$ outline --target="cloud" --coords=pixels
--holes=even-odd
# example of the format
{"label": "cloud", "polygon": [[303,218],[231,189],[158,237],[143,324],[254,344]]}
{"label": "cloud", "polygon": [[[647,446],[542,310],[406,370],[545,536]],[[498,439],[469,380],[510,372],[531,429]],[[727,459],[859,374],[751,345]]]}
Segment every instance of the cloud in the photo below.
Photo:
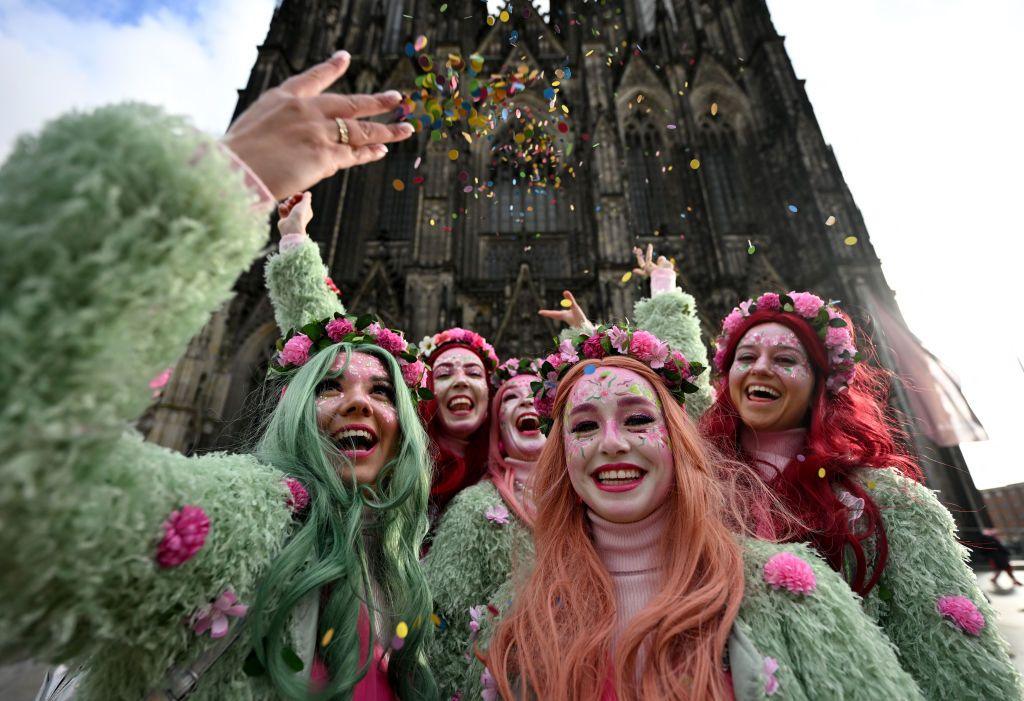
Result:
{"label": "cloud", "polygon": [[216,134],[225,130],[237,100],[237,89],[244,87],[256,56],[256,48],[265,36],[274,7],[274,0],[213,0],[175,11],[156,3],[106,2],[90,15],[82,4],[64,9],[14,0],[0,0],[0,94],[7,96],[4,118],[0,125],[0,160],[6,156],[17,133],[37,130],[47,120],[73,108],[82,109],[130,99],[161,105],[170,111],[191,116],[198,127]]}

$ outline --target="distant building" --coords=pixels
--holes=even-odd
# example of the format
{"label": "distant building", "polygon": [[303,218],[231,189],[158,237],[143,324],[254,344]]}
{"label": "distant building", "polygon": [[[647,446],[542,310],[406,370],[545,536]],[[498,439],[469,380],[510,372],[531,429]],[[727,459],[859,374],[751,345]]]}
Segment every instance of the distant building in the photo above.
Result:
{"label": "distant building", "polygon": [[1024,551],[1024,483],[1017,483],[995,488],[981,490],[981,494],[984,500],[987,512],[991,519],[993,527],[998,530],[998,537],[1009,547],[1019,553]]}
{"label": "distant building", "polygon": [[[341,92],[409,91],[423,72],[405,45],[423,34],[435,56],[480,54],[487,72],[544,71],[544,80],[514,98],[540,115],[548,112],[544,90],[561,70],[560,100],[569,110],[566,120],[575,176],[563,175],[561,189],[538,194],[491,157],[493,148],[517,136],[506,123],[470,146],[423,132],[394,148],[383,162],[339,173],[313,188],[315,215],[310,231],[350,311],[376,314],[415,341],[448,326],[468,326],[486,335],[503,357],[544,351],[557,329],[535,310],[556,304],[563,289],[572,289],[595,321],[627,318],[644,290],[638,279],[622,281],[633,266],[631,246],[653,244],[657,252],[677,259],[682,287],[695,295],[708,341],[732,306],[764,291],[810,290],[841,302],[875,342],[880,363],[898,372],[892,403],[902,416],[928,483],[952,509],[965,539],[987,525],[980,500],[957,444],[984,436],[954,383],[907,329],[848,186],[763,0],[552,0],[546,17],[519,1],[505,22],[486,23],[487,6],[479,0],[440,2],[421,0],[282,0],[276,10],[237,109],[236,116],[268,89],[344,47],[354,56],[338,88]],[[152,441],[186,452],[238,446],[256,418],[251,403],[278,335],[263,283],[262,260],[236,286],[237,296],[188,347],[156,408],[141,425]],[[493,183],[487,198],[466,185],[477,178]],[[455,144],[463,150],[457,164],[447,154]]]}

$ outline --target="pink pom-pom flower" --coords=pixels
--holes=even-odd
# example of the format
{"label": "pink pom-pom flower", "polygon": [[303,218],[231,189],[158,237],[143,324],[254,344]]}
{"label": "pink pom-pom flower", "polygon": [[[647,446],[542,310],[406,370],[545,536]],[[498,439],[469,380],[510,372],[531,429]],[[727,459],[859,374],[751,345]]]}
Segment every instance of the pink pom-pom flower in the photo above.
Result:
{"label": "pink pom-pom flower", "polygon": [[354,332],[355,328],[352,322],[343,317],[341,318],[336,318],[328,323],[325,329],[328,336],[333,342],[338,342],[346,335]]}
{"label": "pink pom-pom flower", "polygon": [[300,366],[305,364],[309,357],[309,352],[312,346],[312,340],[304,334],[297,334],[287,341],[284,346],[279,355],[279,361],[282,366]]}
{"label": "pink pom-pom flower", "polygon": [[305,487],[296,478],[288,477],[283,480],[290,493],[286,500],[286,504],[293,514],[300,514],[307,508],[309,501],[309,494]]}
{"label": "pink pom-pom flower", "polygon": [[986,624],[984,616],[970,599],[961,595],[940,596],[935,604],[939,614],[948,619],[964,632],[976,636],[983,630]]}
{"label": "pink pom-pom flower", "polygon": [[814,591],[816,587],[816,578],[810,565],[803,559],[789,552],[782,552],[774,555],[764,564],[763,575],[765,582],[775,589],[785,589],[792,593],[805,595]]}
{"label": "pink pom-pom flower", "polygon": [[595,334],[587,339],[583,345],[583,349],[584,357],[590,359],[602,359],[607,355],[601,343],[604,334]]}
{"label": "pink pom-pom flower", "polygon": [[178,566],[192,558],[203,546],[210,529],[210,520],[202,508],[185,504],[181,509],[173,511],[162,524],[164,535],[158,546],[156,558],[158,565],[166,568]]}
{"label": "pink pom-pom flower", "polygon": [[504,525],[508,523],[510,518],[510,514],[507,508],[502,503],[488,507],[485,511],[485,516],[488,521],[500,525]]}
{"label": "pink pom-pom flower", "polygon": [[779,311],[781,307],[779,295],[775,293],[768,292],[763,294],[756,300],[756,304],[758,311]]}
{"label": "pink pom-pom flower", "polygon": [[426,371],[425,365],[421,361],[417,360],[413,363],[403,361],[400,363],[403,379],[407,386],[414,389],[420,386],[423,377]]}

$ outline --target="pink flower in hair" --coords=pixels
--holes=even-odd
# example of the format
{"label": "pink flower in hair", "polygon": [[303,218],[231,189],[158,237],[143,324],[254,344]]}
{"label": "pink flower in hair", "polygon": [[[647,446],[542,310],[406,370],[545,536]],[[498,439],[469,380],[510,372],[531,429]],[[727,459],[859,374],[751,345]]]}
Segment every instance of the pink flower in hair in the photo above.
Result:
{"label": "pink flower in hair", "polygon": [[635,358],[655,369],[663,367],[668,354],[668,345],[649,332],[638,330],[633,333],[629,348],[629,354]]}
{"label": "pink flower in hair", "polygon": [[829,326],[826,331],[825,343],[826,347],[839,349],[850,344],[850,336],[848,327],[833,327]]}
{"label": "pink flower in hair", "polygon": [[300,514],[307,508],[309,501],[309,496],[308,492],[302,484],[296,478],[288,477],[283,480],[285,485],[289,489],[290,494],[286,500],[286,504],[293,514]]}
{"label": "pink flower in hair", "polygon": [[716,350],[713,363],[714,362],[715,366],[720,373],[724,373],[727,369],[724,366],[726,358],[726,347],[721,347]]}
{"label": "pink flower in hair", "polygon": [[788,296],[793,300],[793,304],[795,311],[803,317],[808,318],[812,318],[816,316],[821,308],[825,303],[820,297],[808,292],[790,292]]}
{"label": "pink flower in hair", "polygon": [[375,335],[376,343],[386,350],[395,355],[405,352],[407,350],[408,344],[402,335],[386,328],[381,327]]}
{"label": "pink flower in hair", "polygon": [[157,548],[156,560],[159,565],[166,568],[178,566],[192,558],[203,546],[210,529],[210,521],[204,510],[198,506],[184,505],[178,510],[173,511],[164,521],[161,526],[164,532],[163,537]]}
{"label": "pink flower in hair", "polygon": [[559,355],[565,363],[575,363],[579,361],[579,357],[571,340],[565,338],[559,345]]}
{"label": "pink flower in hair", "polygon": [[772,556],[765,564],[763,570],[763,575],[765,582],[775,589],[785,589],[792,593],[804,595],[811,593],[816,589],[816,579],[810,564],[798,556],[788,552],[781,552]]}
{"label": "pink flower in hair", "polygon": [[967,597],[961,595],[942,596],[935,602],[938,613],[949,620],[964,632],[976,636],[983,630],[986,624],[985,618],[974,603]]}
{"label": "pink flower in hair", "polygon": [[629,345],[629,332],[613,325],[607,332],[607,336],[612,347],[621,354],[627,354]]}
{"label": "pink flower in hair", "polygon": [[553,353],[546,356],[545,361],[551,365],[555,370],[558,370],[566,363],[560,353]]}
{"label": "pink flower in hair", "polygon": [[595,334],[587,339],[584,343],[582,348],[585,359],[602,359],[607,355],[601,343],[604,334]]}
{"label": "pink flower in hair", "polygon": [[326,332],[329,338],[334,342],[338,342],[346,335],[354,332],[355,328],[351,321],[345,318],[337,318],[326,324]]}
{"label": "pink flower in hair", "polygon": [[312,340],[304,334],[297,334],[287,341],[279,355],[279,361],[282,366],[300,366],[305,364],[309,358],[309,352],[312,346]]}
{"label": "pink flower in hair", "polygon": [[554,402],[554,397],[546,393],[534,396],[534,406],[540,416],[550,418],[552,414]]}
{"label": "pink flower in hair", "polygon": [[723,331],[726,336],[731,335],[738,330],[744,319],[745,318],[742,312],[738,309],[735,309],[726,316],[723,321]]}
{"label": "pink flower in hair", "polygon": [[778,294],[769,292],[761,295],[756,301],[756,306],[759,311],[779,311],[781,307],[779,296]]}
{"label": "pink flower in hair", "polygon": [[425,365],[419,360],[413,362],[400,362],[403,379],[409,388],[414,388],[419,387],[426,370]]}
{"label": "pink flower in hair", "polygon": [[671,363],[665,363],[671,366],[673,364],[677,367],[680,373],[685,377],[689,375],[689,362],[683,353],[678,350],[672,350],[670,353],[670,357]]}

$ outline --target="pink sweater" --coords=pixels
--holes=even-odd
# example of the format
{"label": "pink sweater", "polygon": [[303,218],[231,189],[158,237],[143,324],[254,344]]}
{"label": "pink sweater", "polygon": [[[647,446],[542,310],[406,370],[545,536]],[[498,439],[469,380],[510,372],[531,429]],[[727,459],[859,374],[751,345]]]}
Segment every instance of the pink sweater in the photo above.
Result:
{"label": "pink sweater", "polygon": [[766,431],[758,432],[743,428],[740,435],[741,444],[745,452],[752,457],[754,466],[765,481],[769,481],[782,472],[793,458],[805,448],[807,429],[797,428],[783,431],[771,432]]}

